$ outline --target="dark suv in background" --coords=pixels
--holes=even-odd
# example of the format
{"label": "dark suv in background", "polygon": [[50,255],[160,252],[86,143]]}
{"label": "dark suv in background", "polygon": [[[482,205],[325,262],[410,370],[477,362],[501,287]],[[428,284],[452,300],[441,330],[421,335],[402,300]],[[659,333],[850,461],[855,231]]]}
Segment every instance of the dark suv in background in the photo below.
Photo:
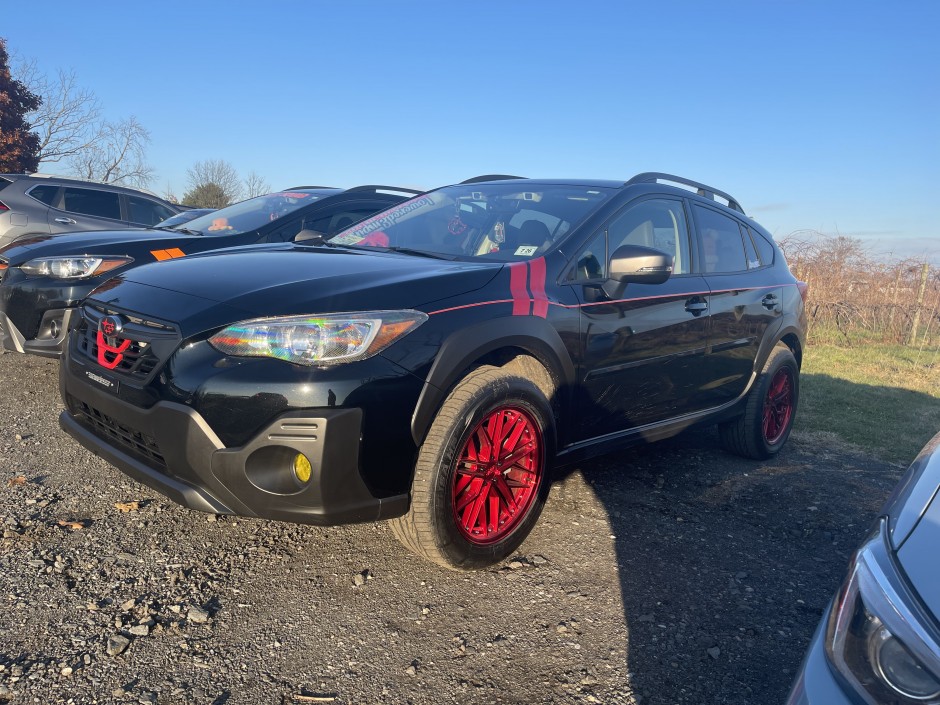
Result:
{"label": "dark suv in background", "polygon": [[65,407],[59,421],[69,434],[128,474],[179,502],[202,511],[323,524],[391,519],[395,535],[415,553],[448,567],[477,568],[501,560],[515,550],[534,526],[548,492],[551,468],[636,442],[667,438],[696,423],[718,423],[723,444],[730,451],[759,460],[779,452],[789,436],[798,402],[800,363],[805,339],[804,285],[794,278],[768,232],[745,215],[738,203],[725,193],[680,177],[648,173],[624,181],[477,179],[422,194],[332,236],[178,259],[125,271],[89,296],[75,318],[60,373]]}
{"label": "dark suv in background", "polygon": [[20,237],[81,231],[123,228],[131,226],[152,226],[184,210],[181,206],[170,203],[152,194],[131,188],[52,176],[17,174],[0,174],[0,247]]}
{"label": "dark suv in background", "polygon": [[155,229],[111,230],[58,235],[39,235],[20,239],[0,249],[0,345],[5,350],[56,357],[61,354],[70,317],[80,301],[109,278],[143,264],[183,257],[210,250],[261,243],[290,241],[296,237],[324,237],[418,193],[413,190],[396,187],[362,186],[344,190],[326,187],[301,187],[249,199],[170,227]]}

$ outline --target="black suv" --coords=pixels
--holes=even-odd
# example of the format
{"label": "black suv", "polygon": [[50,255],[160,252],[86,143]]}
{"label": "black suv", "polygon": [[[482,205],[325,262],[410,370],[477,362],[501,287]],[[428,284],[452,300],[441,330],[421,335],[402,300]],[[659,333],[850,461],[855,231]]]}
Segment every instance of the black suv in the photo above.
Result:
{"label": "black suv", "polygon": [[392,519],[393,532],[410,550],[447,567],[474,568],[500,561],[520,544],[536,521],[548,492],[550,469],[632,442],[668,437],[696,422],[719,422],[725,447],[750,458],[769,458],[787,441],[796,409],[805,330],[804,285],[794,278],[768,232],[744,215],[736,200],[718,190],[679,177],[646,173],[625,182],[521,179],[475,180],[425,193],[331,237],[183,259],[122,273],[84,302],[61,366],[62,427],[84,445],[143,483],[196,510],[322,524]]}
{"label": "black suv", "polygon": [[127,187],[53,176],[17,174],[0,174],[0,247],[16,239],[40,234],[53,235],[70,232],[155,225],[181,211],[183,207],[168,202],[150,193]]}
{"label": "black suv", "polygon": [[70,317],[81,300],[108,279],[131,268],[149,262],[162,261],[216,249],[266,242],[284,242],[300,237],[326,236],[420,192],[396,187],[362,186],[346,190],[324,187],[300,187],[243,201],[218,211],[205,211],[199,217],[168,227],[69,234],[58,236],[42,235],[20,239],[0,249],[0,340],[5,350],[57,357],[61,354]]}

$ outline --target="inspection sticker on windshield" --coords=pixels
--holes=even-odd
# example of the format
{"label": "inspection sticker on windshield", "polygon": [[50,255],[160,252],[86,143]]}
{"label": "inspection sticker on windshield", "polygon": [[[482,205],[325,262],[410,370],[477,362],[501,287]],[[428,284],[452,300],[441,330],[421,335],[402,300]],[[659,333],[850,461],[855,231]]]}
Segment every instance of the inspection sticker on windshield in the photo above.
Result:
{"label": "inspection sticker on windshield", "polygon": [[514,253],[514,255],[519,256],[530,256],[534,254],[537,250],[539,246],[519,246]]}

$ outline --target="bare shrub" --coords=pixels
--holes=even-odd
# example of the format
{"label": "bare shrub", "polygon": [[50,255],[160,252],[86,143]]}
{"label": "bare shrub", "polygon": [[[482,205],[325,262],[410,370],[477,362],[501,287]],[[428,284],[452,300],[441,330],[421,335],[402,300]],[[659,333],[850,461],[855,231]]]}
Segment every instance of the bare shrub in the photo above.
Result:
{"label": "bare shrub", "polygon": [[[851,343],[867,340],[902,344],[912,339],[920,346],[940,345],[940,270],[928,268],[922,303],[918,303],[925,263],[916,259],[886,260],[873,256],[861,240],[844,236],[829,236],[813,231],[796,231],[779,242],[794,275],[809,284],[807,307],[812,337],[819,341]],[[915,319],[919,319],[916,331],[911,332]]]}

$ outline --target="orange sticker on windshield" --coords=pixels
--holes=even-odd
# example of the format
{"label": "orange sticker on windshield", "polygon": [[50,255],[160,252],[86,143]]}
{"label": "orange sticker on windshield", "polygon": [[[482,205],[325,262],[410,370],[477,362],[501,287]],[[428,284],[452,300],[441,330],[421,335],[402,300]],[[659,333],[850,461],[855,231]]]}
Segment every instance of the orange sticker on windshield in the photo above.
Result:
{"label": "orange sticker on windshield", "polygon": [[175,258],[184,257],[185,253],[177,247],[164,250],[153,250],[151,253],[157,261],[162,261]]}

